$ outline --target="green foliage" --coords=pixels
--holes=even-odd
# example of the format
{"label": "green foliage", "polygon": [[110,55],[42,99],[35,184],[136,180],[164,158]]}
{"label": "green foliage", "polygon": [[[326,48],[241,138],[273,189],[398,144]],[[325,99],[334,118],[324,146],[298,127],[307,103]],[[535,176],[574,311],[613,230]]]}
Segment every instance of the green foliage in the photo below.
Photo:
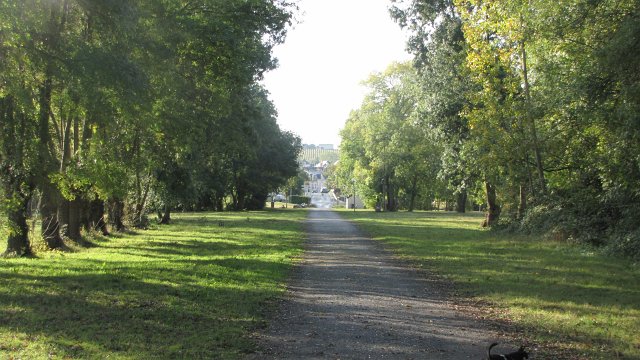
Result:
{"label": "green foliage", "polygon": [[311,198],[306,196],[294,195],[290,197],[289,202],[293,204],[311,204]]}
{"label": "green foliage", "polygon": [[[275,110],[258,82],[264,73],[276,66],[271,54],[272,47],[283,40],[291,18],[292,4],[276,1],[227,1],[201,0],[185,3],[166,1],[55,1],[28,0],[19,2],[0,2],[0,181],[0,185],[20,198],[28,199],[38,190],[43,216],[53,223],[70,221],[62,227],[81,224],[77,219],[56,219],[65,201],[97,198],[114,202],[125,202],[132,218],[141,219],[149,210],[152,198],[168,209],[173,206],[222,209],[222,199],[233,193],[243,192],[240,209],[246,209],[245,203],[264,197],[271,189],[285,184],[292,173],[299,146],[296,136],[279,130],[275,121]],[[266,172],[264,181],[260,182],[261,172]]]}
{"label": "green foliage", "polygon": [[365,84],[371,89],[360,108],[352,112],[341,134],[342,138],[340,160],[332,181],[341,189],[352,189],[355,181],[356,193],[370,205],[380,203],[386,210],[395,211],[400,207],[413,208],[419,195],[433,199],[437,185],[437,174],[440,168],[441,148],[437,143],[432,131],[426,126],[421,126],[421,118],[416,106],[420,97],[420,92],[416,82],[416,74],[409,64],[392,64],[384,73],[372,75]]}
{"label": "green foliage", "polygon": [[200,358],[237,359],[253,349],[250,332],[263,325],[275,299],[282,296],[293,259],[301,253],[302,225],[305,211],[281,211],[210,214],[204,213],[175,215],[173,225],[116,237],[93,239],[96,246],[68,253],[41,253],[39,259],[0,259],[0,320],[0,358],[59,359],[113,358],[118,359],[147,358]]}
{"label": "green foliage", "polygon": [[480,198],[478,189],[491,189],[483,198],[493,219],[502,210],[504,220],[524,231],[531,231],[610,248],[630,248],[623,253],[634,254],[635,233],[639,225],[629,210],[638,208],[640,183],[640,145],[637,119],[640,109],[637,44],[639,6],[637,0],[607,1],[568,0],[559,2],[501,1],[486,2],[473,0],[440,1],[400,0],[394,2],[391,15],[412,33],[407,47],[414,53],[422,94],[419,106],[423,123],[435,130],[443,149],[440,177],[459,200],[466,191],[475,199]]}
{"label": "green foliage", "polygon": [[640,260],[638,249],[638,231],[640,223],[635,215],[640,208],[636,200],[623,197],[621,192],[618,197],[609,195],[606,199],[600,194],[585,194],[583,189],[581,194],[577,189],[568,194],[562,194],[547,198],[544,203],[531,207],[520,221],[511,221],[508,225],[508,229],[520,231],[530,234],[543,235],[555,239],[564,239],[585,244],[596,247],[603,247],[608,253]]}
{"label": "green foliage", "polygon": [[640,286],[637,279],[640,274],[638,267],[627,261],[600,255],[587,248],[534,236],[525,236],[484,230],[478,226],[480,214],[454,215],[437,212],[399,213],[345,212],[340,213],[416,266],[441,277],[447,282],[452,282],[456,297],[468,297],[485,304],[489,302],[493,310],[483,316],[514,323],[522,332],[518,336],[521,340],[536,343],[535,358],[557,358],[609,359],[613,356],[630,359],[640,357],[640,349],[637,334],[640,330],[638,297]]}

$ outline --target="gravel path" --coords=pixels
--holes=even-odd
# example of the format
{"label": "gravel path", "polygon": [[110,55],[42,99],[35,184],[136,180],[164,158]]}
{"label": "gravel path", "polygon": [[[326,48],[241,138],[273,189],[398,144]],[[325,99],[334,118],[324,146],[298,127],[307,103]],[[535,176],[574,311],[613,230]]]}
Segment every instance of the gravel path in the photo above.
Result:
{"label": "gravel path", "polygon": [[376,243],[364,235],[352,224],[343,220],[334,212],[326,210],[315,210],[310,212],[307,222],[308,241],[304,259],[296,269],[287,294],[275,318],[265,332],[255,335],[262,351],[251,355],[249,359],[477,359],[483,359],[489,339],[495,338],[492,333],[474,320],[454,311],[437,287],[415,271],[402,266]]}

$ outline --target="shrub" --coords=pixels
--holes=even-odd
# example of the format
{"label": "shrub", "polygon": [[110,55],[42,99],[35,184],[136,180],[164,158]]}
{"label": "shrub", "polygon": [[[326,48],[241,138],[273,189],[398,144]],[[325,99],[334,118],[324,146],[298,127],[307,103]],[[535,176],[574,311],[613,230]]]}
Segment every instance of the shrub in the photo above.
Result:
{"label": "shrub", "polygon": [[531,207],[520,221],[512,221],[501,225],[503,229],[519,231],[529,234],[541,234],[556,240],[574,241],[582,244],[604,248],[608,253],[640,259],[640,218],[636,215],[640,213],[640,203],[635,197],[620,191],[609,191],[599,195],[592,191],[585,189],[581,191],[575,191],[554,194],[537,205]]}
{"label": "shrub", "polygon": [[294,195],[290,197],[290,203],[295,204],[310,204],[311,200],[311,198],[306,196]]}

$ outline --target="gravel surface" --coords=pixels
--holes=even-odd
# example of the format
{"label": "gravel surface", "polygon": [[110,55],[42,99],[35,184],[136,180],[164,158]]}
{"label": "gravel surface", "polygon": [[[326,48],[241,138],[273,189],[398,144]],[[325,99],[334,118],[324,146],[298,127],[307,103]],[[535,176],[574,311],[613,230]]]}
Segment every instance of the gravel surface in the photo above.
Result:
{"label": "gravel surface", "polygon": [[464,314],[456,312],[436,284],[417,271],[403,266],[378,244],[364,235],[352,224],[341,219],[336,212],[325,210],[312,210],[307,221],[308,241],[304,258],[295,270],[286,296],[273,320],[265,330],[255,336],[261,350],[247,357],[251,359],[483,359],[486,352],[486,346],[495,335],[480,323]]}

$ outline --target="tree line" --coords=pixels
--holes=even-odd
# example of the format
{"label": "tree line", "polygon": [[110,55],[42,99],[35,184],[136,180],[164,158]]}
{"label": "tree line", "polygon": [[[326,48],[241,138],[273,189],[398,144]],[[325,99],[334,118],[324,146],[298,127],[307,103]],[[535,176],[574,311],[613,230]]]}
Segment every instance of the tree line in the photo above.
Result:
{"label": "tree line", "polygon": [[292,133],[281,131],[276,122],[276,111],[260,81],[264,72],[277,66],[270,50],[284,39],[295,6],[283,0],[24,0],[0,2],[0,186],[2,222],[8,230],[6,253],[10,255],[29,255],[31,251],[27,220],[37,214],[41,222],[40,233],[48,248],[63,248],[65,239],[79,240],[83,229],[108,233],[110,229],[123,230],[125,225],[146,226],[148,212],[157,210],[160,220],[167,222],[173,209],[262,209],[268,193],[296,174],[301,141]]}
{"label": "tree line", "polygon": [[338,183],[355,184],[371,205],[378,203],[388,210],[431,208],[435,199],[443,199],[461,213],[473,204],[481,205],[486,212],[485,225],[505,227],[519,231],[548,233],[557,238],[578,240],[632,256],[640,256],[640,132],[640,3],[636,0],[487,1],[469,0],[394,0],[390,11],[392,17],[411,34],[407,46],[414,56],[412,64],[394,64],[385,73],[374,74],[366,83],[370,90],[361,107],[352,112],[342,132],[341,161],[335,175]]}

